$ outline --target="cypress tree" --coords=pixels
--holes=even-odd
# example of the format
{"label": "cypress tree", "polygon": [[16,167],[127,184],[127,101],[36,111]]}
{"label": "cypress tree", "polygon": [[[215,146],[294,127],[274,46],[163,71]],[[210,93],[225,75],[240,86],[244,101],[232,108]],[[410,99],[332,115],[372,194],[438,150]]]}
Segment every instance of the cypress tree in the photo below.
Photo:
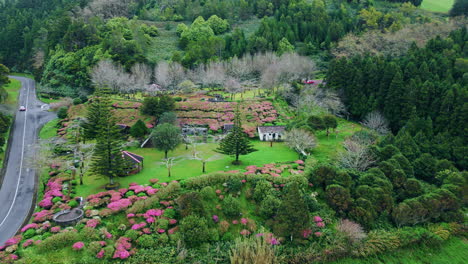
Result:
{"label": "cypress tree", "polygon": [[92,99],[92,103],[89,105],[86,117],[86,121],[81,124],[84,130],[84,137],[88,139],[95,139],[98,133],[98,129],[101,122],[103,112],[106,111],[106,108],[110,107],[111,102],[108,96],[109,92],[110,92],[108,88],[99,88],[95,93]]}
{"label": "cypress tree", "polygon": [[215,151],[226,155],[231,155],[235,156],[235,160],[231,163],[236,164],[240,164],[239,157],[241,155],[245,155],[250,153],[256,151],[243,131],[241,121],[239,108],[237,107],[235,115],[234,124],[232,129],[229,133],[220,143],[218,147]]}

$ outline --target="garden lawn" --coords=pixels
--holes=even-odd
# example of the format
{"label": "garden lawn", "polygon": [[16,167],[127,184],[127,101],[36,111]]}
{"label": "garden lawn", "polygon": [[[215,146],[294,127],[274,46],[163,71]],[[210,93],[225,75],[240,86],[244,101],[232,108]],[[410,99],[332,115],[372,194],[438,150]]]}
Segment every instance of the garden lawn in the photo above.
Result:
{"label": "garden lawn", "polygon": [[382,254],[378,256],[359,259],[349,258],[343,259],[332,263],[336,264],[398,264],[402,263],[409,264],[424,264],[428,263],[447,264],[462,264],[466,263],[466,253],[468,249],[468,244],[466,240],[456,237],[454,237],[442,244],[440,248],[436,247],[432,248],[424,246],[406,248],[387,253]]}
{"label": "garden lawn", "polygon": [[[185,151],[185,145],[180,145],[175,151],[169,152],[169,157],[183,157],[176,161],[171,171],[172,176],[169,178],[166,166],[162,164],[164,153],[151,148],[130,148],[129,151],[135,153],[144,157],[144,168],[140,173],[116,179],[123,186],[128,186],[128,184],[134,182],[142,184],[148,183],[149,179],[156,178],[163,182],[167,182],[173,180],[181,180],[202,175],[202,165],[201,161],[188,159],[191,155],[191,148]],[[229,156],[219,154],[221,159],[211,161],[206,163],[206,171],[209,173],[220,171],[243,170],[246,166],[253,165],[260,166],[264,164],[282,162],[291,162],[298,159],[297,153],[288,148],[284,143],[274,143],[272,148],[268,142],[253,141],[253,145],[258,151],[240,157],[242,165],[232,165],[233,158]],[[103,187],[108,181],[108,179],[99,179],[89,175],[84,176],[84,185],[77,187],[77,195],[85,197],[91,194],[103,191]],[[218,145],[214,143],[208,143],[197,146],[197,150],[208,156],[218,154],[213,151]]]}
{"label": "garden lawn", "polygon": [[348,137],[354,134],[354,133],[363,129],[363,127],[358,124],[347,121],[343,119],[338,119],[338,126],[334,133],[332,130],[328,138],[325,130],[315,133],[317,138],[318,144],[316,148],[312,151],[311,156],[315,158],[320,163],[325,163],[330,161],[340,152],[344,150],[342,146],[342,142]]}
{"label": "garden lawn", "polygon": [[426,10],[436,12],[447,13],[452,7],[454,3],[454,0],[423,0],[422,5],[421,3],[421,8]]}
{"label": "garden lawn", "polygon": [[40,139],[49,139],[53,137],[57,136],[57,124],[59,121],[59,119],[58,118],[50,121],[43,126],[40,131],[39,136]]}

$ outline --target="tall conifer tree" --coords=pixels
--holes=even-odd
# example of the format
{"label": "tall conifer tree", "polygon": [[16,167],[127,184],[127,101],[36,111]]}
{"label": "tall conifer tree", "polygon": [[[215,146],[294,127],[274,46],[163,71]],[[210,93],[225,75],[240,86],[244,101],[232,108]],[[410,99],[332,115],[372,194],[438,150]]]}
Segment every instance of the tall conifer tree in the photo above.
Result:
{"label": "tall conifer tree", "polygon": [[239,107],[237,107],[235,115],[234,124],[232,129],[229,133],[220,143],[219,147],[215,151],[226,155],[230,155],[235,156],[235,161],[233,161],[233,164],[240,164],[239,157],[241,155],[245,155],[250,153],[256,151],[253,147],[249,140],[246,136],[242,129],[241,119],[240,114]]}

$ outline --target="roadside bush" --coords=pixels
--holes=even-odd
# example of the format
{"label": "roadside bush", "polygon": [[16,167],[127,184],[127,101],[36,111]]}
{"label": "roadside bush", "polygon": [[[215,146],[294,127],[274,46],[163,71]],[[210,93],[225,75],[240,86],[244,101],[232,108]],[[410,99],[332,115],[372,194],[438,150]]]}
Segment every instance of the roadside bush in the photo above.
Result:
{"label": "roadside bush", "polygon": [[36,230],[31,228],[32,229],[29,229],[25,232],[23,234],[23,239],[29,239],[35,236],[36,234]]}
{"label": "roadside bush", "polygon": [[57,114],[58,118],[63,119],[67,118],[68,114],[68,108],[66,107],[60,107],[57,112]]}
{"label": "roadside bush", "polygon": [[230,195],[224,199],[222,205],[222,210],[225,215],[229,217],[235,217],[239,216],[240,212],[240,202],[235,198]]}

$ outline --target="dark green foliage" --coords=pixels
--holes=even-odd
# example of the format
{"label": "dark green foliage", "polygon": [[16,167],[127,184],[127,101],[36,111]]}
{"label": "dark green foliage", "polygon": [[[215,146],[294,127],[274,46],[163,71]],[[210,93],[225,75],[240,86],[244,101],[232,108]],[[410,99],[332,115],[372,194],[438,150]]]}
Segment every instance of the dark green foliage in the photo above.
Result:
{"label": "dark green foliage", "polygon": [[[8,77],[8,75],[10,72],[8,68],[2,64],[0,64],[0,102],[4,102],[7,98],[8,97],[8,93],[6,91],[3,86],[6,84],[8,84],[10,81]],[[1,59],[1,55],[0,57]]]}
{"label": "dark green foliage", "polygon": [[332,115],[325,115],[323,118],[323,122],[327,132],[327,136],[328,136],[330,132],[330,128],[331,129],[335,130],[338,125],[338,123],[336,117]]}
{"label": "dark green foliage", "polygon": [[468,1],[466,0],[455,0],[454,4],[451,9],[450,12],[450,16],[458,16],[463,15],[468,16]]}
{"label": "dark green foliage", "polygon": [[152,137],[153,143],[158,150],[164,151],[166,159],[168,151],[174,150],[182,141],[179,127],[173,125],[168,123],[166,123],[157,126],[152,133]]}
{"label": "dark green foliage", "polygon": [[297,182],[290,182],[285,188],[286,193],[281,202],[281,205],[278,211],[277,218],[277,223],[275,223],[274,230],[275,234],[285,237],[289,238],[291,241],[295,238],[299,237],[302,230],[306,229],[309,224],[309,213],[304,209],[308,207],[305,202],[301,191]]}
{"label": "dark green foliage", "polygon": [[158,97],[146,97],[143,102],[143,106],[141,108],[141,112],[144,114],[152,116],[159,118],[162,113],[174,111],[175,106],[175,102],[172,97],[165,95]]}
{"label": "dark green foliage", "polygon": [[191,192],[189,193],[180,195],[179,197],[176,201],[179,207],[178,208],[180,215],[184,217],[189,215],[193,215],[204,216],[205,212],[205,211],[202,200],[199,193],[197,192]]}
{"label": "dark green foliage", "polygon": [[88,111],[88,117],[92,117],[92,119],[88,119],[84,126],[85,130],[85,134],[90,135],[95,134],[96,142],[92,160],[91,171],[97,175],[103,176],[109,178],[109,184],[112,185],[114,184],[113,178],[117,176],[121,176],[125,174],[124,169],[125,163],[122,157],[121,134],[119,129],[116,125],[116,121],[111,111],[111,107],[107,92],[104,89],[103,91],[99,91]]}
{"label": "dark green foliage", "polygon": [[10,121],[11,123],[10,117],[2,113],[0,113],[0,149],[5,145],[6,141],[5,135],[8,130],[10,126]]}
{"label": "dark green foliage", "polygon": [[57,112],[57,116],[58,118],[63,119],[67,118],[68,114],[68,108],[66,107],[61,107]]}
{"label": "dark green foliage", "polygon": [[81,98],[74,98],[73,101],[73,105],[78,105],[82,103],[82,102]]}
{"label": "dark green foliage", "polygon": [[239,216],[240,212],[240,204],[239,200],[230,195],[226,197],[225,198],[222,203],[222,210],[224,214],[228,217],[234,218]]}
{"label": "dark green foliage", "polygon": [[237,179],[230,179],[226,182],[226,186],[229,192],[232,193],[236,194],[241,191],[242,186],[242,182]]}
{"label": "dark green foliage", "polygon": [[307,122],[310,128],[315,131],[318,131],[326,129],[326,126],[324,121],[321,117],[317,116],[310,116],[307,120]]}
{"label": "dark green foliage", "polygon": [[206,219],[193,215],[189,215],[182,220],[180,226],[180,231],[183,237],[184,242],[191,247],[195,247],[199,246],[204,243],[208,242],[210,237],[209,238],[208,225]]}
{"label": "dark green foliage", "polygon": [[266,218],[268,219],[276,215],[281,205],[281,200],[278,198],[272,195],[268,195],[261,201],[260,206],[260,214]]}
{"label": "dark green foliage", "polygon": [[326,187],[326,195],[327,203],[334,209],[339,213],[342,214],[349,210],[351,205],[352,201],[351,195],[349,189],[337,184],[333,184]]}
{"label": "dark green foliage", "polygon": [[147,133],[148,135],[149,130],[144,122],[139,119],[130,129],[130,135],[135,138],[143,138]]}
{"label": "dark green foliage", "polygon": [[265,197],[272,193],[273,189],[271,183],[265,180],[259,180],[256,184],[254,189],[253,196],[254,200],[260,203]]}
{"label": "dark green foliage", "polygon": [[429,182],[434,182],[435,180],[436,165],[436,161],[430,154],[426,153],[423,153],[419,158],[414,161],[414,168],[415,176],[419,179]]}
{"label": "dark green foliage", "polygon": [[163,123],[175,124],[177,120],[177,115],[173,112],[163,112],[158,121],[158,124],[165,124]]}
{"label": "dark green foliage", "polygon": [[245,155],[257,150],[252,147],[252,145],[244,132],[243,133],[239,109],[237,109],[235,115],[234,124],[232,129],[224,139],[220,143],[216,151],[223,154],[235,156],[235,161],[234,159],[233,164],[240,164],[239,157],[241,155]]}

